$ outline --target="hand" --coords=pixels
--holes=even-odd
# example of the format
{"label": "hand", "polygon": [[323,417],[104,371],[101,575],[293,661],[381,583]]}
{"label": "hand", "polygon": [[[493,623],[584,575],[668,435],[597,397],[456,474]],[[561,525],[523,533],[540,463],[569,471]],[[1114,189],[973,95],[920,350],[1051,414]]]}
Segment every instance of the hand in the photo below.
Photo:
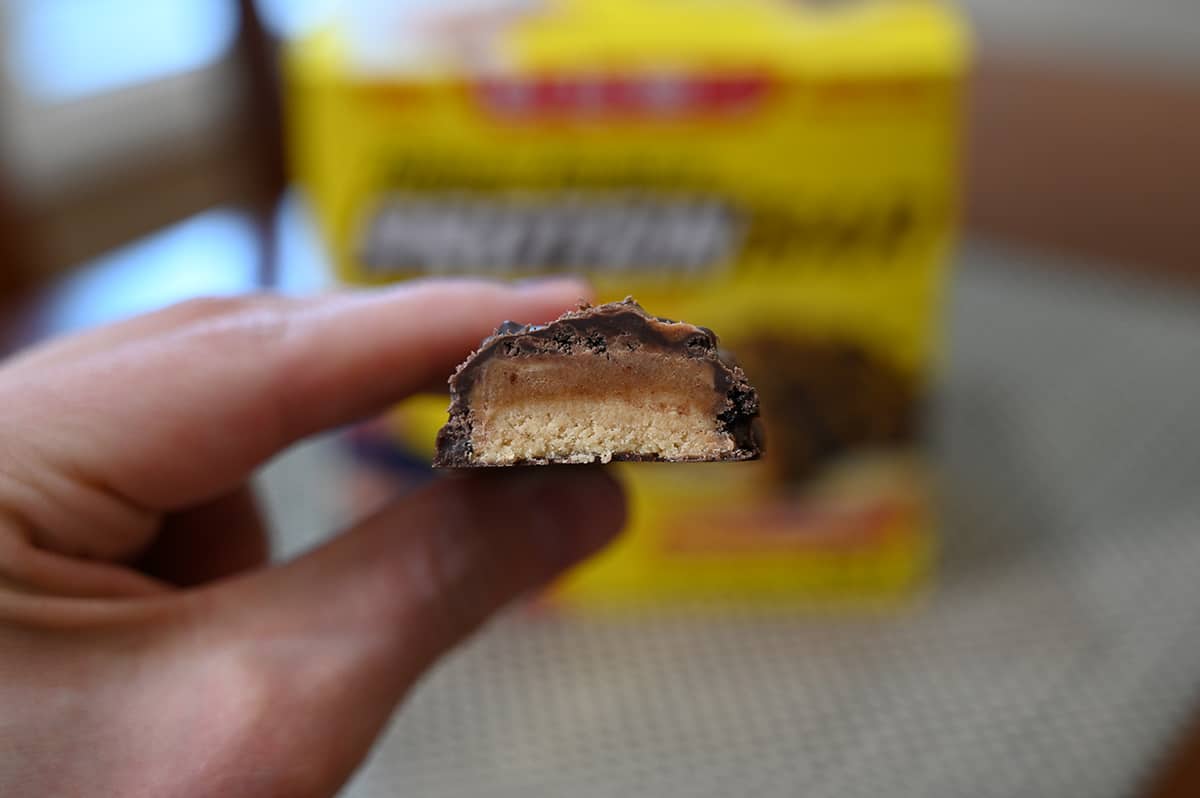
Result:
{"label": "hand", "polygon": [[430,282],[394,289],[301,299],[266,296],[192,302],[33,350],[0,368],[0,795],[304,796],[333,794],[362,760],[393,709],[429,665],[509,601],[544,584],[609,541],[624,522],[622,492],[605,474],[591,469],[519,469],[497,473],[453,475],[384,509],[302,558],[265,568],[268,543],[245,481],[259,464],[304,436],[376,413],[407,394],[440,381],[502,319],[548,321],[587,291],[575,281],[556,281],[522,289],[477,282]]}

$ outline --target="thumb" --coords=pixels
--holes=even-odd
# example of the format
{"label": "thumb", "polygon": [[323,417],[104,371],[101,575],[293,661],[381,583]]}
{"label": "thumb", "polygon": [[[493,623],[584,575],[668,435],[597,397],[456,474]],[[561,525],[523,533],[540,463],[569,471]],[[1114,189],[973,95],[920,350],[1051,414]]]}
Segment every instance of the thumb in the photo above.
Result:
{"label": "thumb", "polygon": [[[239,598],[239,612],[256,626],[278,631],[292,630],[346,642],[346,638],[369,640],[372,648],[385,645],[389,671],[409,670],[412,678],[513,599],[545,584],[610,541],[625,521],[623,492],[611,477],[599,469],[541,467],[454,475],[396,502],[305,557],[254,578],[241,587],[252,595]],[[256,608],[246,616],[251,600]]]}
{"label": "thumb", "polygon": [[306,722],[278,729],[277,758],[258,751],[256,767],[270,767],[271,759],[289,770],[289,782],[309,771],[306,787],[337,786],[354,770],[398,702],[423,672],[438,658],[513,599],[544,584],[611,541],[625,520],[623,492],[611,477],[598,469],[546,467],[452,476],[396,503],[311,553],[281,567],[214,586],[205,596],[202,628],[219,638],[211,644],[237,647],[267,679],[277,700]]}

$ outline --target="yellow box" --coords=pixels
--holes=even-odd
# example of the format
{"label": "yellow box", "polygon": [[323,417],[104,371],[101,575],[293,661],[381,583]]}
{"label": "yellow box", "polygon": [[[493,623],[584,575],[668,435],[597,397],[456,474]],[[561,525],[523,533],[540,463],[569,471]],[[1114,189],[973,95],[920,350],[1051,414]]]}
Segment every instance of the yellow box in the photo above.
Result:
{"label": "yellow box", "polygon": [[[761,0],[551,0],[475,6],[474,13],[409,16],[401,37],[396,19],[327,31],[294,45],[286,60],[293,159],[343,280],[363,284],[447,273],[521,278],[562,271],[587,274],[605,301],[633,295],[651,312],[715,328],[761,390],[768,429],[768,456],[761,464],[623,465],[633,498],[633,526],[626,540],[563,584],[559,595],[584,605],[682,599],[878,598],[904,595],[925,581],[934,548],[926,488],[914,442],[926,382],[938,349],[937,311],[955,224],[960,93],[968,43],[959,18],[941,3],[908,0],[814,3]],[[398,439],[426,454],[445,415],[445,398],[413,400],[393,419]]]}

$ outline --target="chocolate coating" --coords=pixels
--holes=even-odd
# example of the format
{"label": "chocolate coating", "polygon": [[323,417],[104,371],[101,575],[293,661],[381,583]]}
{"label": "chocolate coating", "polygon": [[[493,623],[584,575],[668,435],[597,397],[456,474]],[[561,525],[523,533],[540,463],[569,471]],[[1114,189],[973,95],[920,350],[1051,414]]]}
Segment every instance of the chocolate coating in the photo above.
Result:
{"label": "chocolate coating", "polygon": [[[474,467],[484,465],[473,460],[471,446],[471,411],[469,401],[472,389],[484,365],[495,358],[516,358],[557,353],[565,356],[602,355],[620,346],[632,351],[647,348],[666,355],[706,361],[712,365],[716,393],[723,397],[722,408],[716,415],[720,431],[729,435],[735,446],[719,459],[732,461],[757,459],[763,453],[763,436],[759,413],[759,397],[740,368],[721,358],[716,334],[706,328],[650,315],[629,296],[624,301],[595,306],[584,305],[546,325],[522,325],[506,321],[463,362],[449,379],[451,398],[448,423],[438,433],[434,467]],[[652,461],[664,458],[634,452],[613,454],[613,460]],[[535,465],[544,461],[515,463]]]}

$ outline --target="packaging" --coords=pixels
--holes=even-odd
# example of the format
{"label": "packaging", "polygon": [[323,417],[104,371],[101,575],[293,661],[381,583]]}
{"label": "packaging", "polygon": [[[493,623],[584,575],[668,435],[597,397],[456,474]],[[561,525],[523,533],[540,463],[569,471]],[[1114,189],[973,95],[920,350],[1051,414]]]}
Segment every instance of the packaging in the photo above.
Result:
{"label": "packaging", "polygon": [[[768,434],[768,456],[757,464],[621,465],[632,496],[632,527],[626,540],[559,586],[559,599],[587,606],[670,600],[878,600],[906,596],[925,582],[935,549],[927,486],[916,445],[923,398],[939,347],[939,304],[955,222],[960,90],[968,45],[957,15],[935,2],[785,2],[762,0],[555,0],[474,2],[450,10],[387,3],[294,46],[286,59],[293,158],[343,280],[358,284],[462,273],[515,279],[567,271],[590,276],[603,302],[632,295],[652,313],[712,327],[761,391]],[[408,402],[391,420],[397,442],[426,457],[446,413],[445,397]]]}

